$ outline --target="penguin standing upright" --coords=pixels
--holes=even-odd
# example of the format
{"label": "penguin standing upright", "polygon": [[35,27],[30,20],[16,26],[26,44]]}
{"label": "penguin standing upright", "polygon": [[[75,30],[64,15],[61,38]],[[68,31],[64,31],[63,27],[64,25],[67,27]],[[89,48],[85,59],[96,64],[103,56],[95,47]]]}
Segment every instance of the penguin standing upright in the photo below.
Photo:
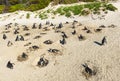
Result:
{"label": "penguin standing upright", "polygon": [[104,36],[101,43],[103,45],[106,43],[107,44],[106,36]]}
{"label": "penguin standing upright", "polygon": [[3,36],[4,41],[7,37],[4,33]]}

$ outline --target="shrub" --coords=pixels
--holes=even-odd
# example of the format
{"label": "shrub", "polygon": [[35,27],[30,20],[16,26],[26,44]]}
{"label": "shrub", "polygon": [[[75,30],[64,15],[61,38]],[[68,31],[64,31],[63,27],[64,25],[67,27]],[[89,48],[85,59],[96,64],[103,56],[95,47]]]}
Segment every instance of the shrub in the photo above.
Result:
{"label": "shrub", "polygon": [[57,9],[56,12],[60,13],[64,12],[62,10],[62,7],[61,7]]}
{"label": "shrub", "polygon": [[54,12],[56,12],[60,14],[60,15],[64,15],[66,12],[62,9],[65,7],[61,7],[59,8]]}
{"label": "shrub", "polygon": [[95,9],[93,10],[98,11],[101,6],[102,3],[100,2],[96,2],[92,3],[86,4],[84,6],[85,8],[89,8],[90,10]]}
{"label": "shrub", "polygon": [[31,11],[33,11],[45,8],[47,5],[48,7],[48,5],[50,2],[50,0],[45,0],[47,1],[41,0],[31,0],[31,3],[30,1],[31,5],[30,3],[26,8],[26,10]]}
{"label": "shrub", "polygon": [[52,12],[55,16],[57,13],[57,11],[52,11]]}
{"label": "shrub", "polygon": [[51,10],[49,9],[48,8],[47,13],[50,13]]}
{"label": "shrub", "polygon": [[111,4],[107,4],[109,5],[106,5],[106,9],[112,11],[114,11],[118,9]]}
{"label": "shrub", "polygon": [[19,10],[24,10],[25,9],[25,5],[21,4],[15,4],[17,5],[10,6],[9,11],[9,12],[13,12]]}
{"label": "shrub", "polygon": [[64,7],[63,10],[65,12],[69,12],[70,11],[69,7]]}
{"label": "shrub", "polygon": [[[17,0],[8,0],[10,5],[9,5],[7,9],[9,9],[6,11],[11,12],[13,12],[19,10],[24,10],[33,11],[45,8],[47,5],[48,7],[48,3],[49,4],[51,0],[45,0],[47,1],[41,0],[21,0],[23,1]],[[5,0],[3,0],[3,1],[4,1]]]}
{"label": "shrub", "polygon": [[0,13],[2,13],[5,7],[4,5],[0,5]]}
{"label": "shrub", "polygon": [[100,8],[102,7],[104,12],[105,11],[107,10],[114,11],[118,9],[111,4],[109,4],[101,2],[93,2],[91,3],[84,4],[82,5],[78,5],[65,7],[61,7],[59,8],[55,11],[53,12],[56,12],[60,14],[60,15],[64,15],[64,13],[66,17],[70,17],[71,16],[71,12],[70,14],[71,11],[74,15],[80,15],[78,14],[86,16],[87,15],[91,13],[89,12],[93,12],[94,14],[98,14],[99,16],[100,12]]}
{"label": "shrub", "polygon": [[66,12],[61,12],[60,15],[64,15],[65,13]]}
{"label": "shrub", "polygon": [[28,19],[30,18],[30,14],[28,12],[26,15],[27,20]]}
{"label": "shrub", "polygon": [[46,14],[45,13],[41,13],[39,16],[40,19],[41,17],[41,20],[46,19],[48,18]]}
{"label": "shrub", "polygon": [[28,11],[32,11],[39,10],[40,9],[38,4],[31,4],[30,6],[25,9]]}
{"label": "shrub", "polygon": [[77,5],[72,8],[71,7],[71,11],[75,14],[73,15],[79,15],[81,12],[83,8],[83,5]]}
{"label": "shrub", "polygon": [[66,17],[70,17],[71,15],[70,11],[69,13],[68,11],[65,15]]}

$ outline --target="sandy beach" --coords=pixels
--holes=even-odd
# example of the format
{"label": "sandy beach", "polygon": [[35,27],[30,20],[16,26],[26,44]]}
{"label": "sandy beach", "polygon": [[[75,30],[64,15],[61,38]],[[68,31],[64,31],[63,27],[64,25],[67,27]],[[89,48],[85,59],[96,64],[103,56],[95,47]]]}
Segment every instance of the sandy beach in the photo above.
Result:
{"label": "sandy beach", "polygon": [[[17,12],[2,14],[0,14],[0,50],[1,48],[0,55],[0,81],[119,81],[120,77],[120,38],[120,1],[116,2],[118,3],[111,3],[118,8],[118,10],[114,12],[109,11],[108,14],[96,15],[93,16],[98,19],[92,19],[91,15],[86,16],[88,17],[82,16],[75,16],[72,18],[68,18],[64,16],[56,16],[54,19],[50,18],[43,20],[38,19],[40,18],[35,18],[33,17],[37,14],[34,12],[29,12],[31,15],[30,19],[26,19],[25,17],[26,13],[29,13],[26,11],[17,11],[18,14],[14,14]],[[89,68],[96,72],[90,76],[86,77],[88,76],[84,73],[85,68],[81,65],[83,64],[87,64]],[[45,65],[40,67],[37,65],[40,58],[44,58],[49,62]],[[27,54],[27,59],[26,59],[22,61],[18,60],[18,56],[22,55],[23,53]],[[6,66],[9,60],[11,63],[15,63],[13,65],[13,69],[7,68]],[[20,39],[16,40],[17,35],[19,37],[23,36],[25,38],[22,40]],[[48,44],[44,41],[48,40],[52,42]],[[101,43],[104,38],[105,36],[106,41],[104,41],[104,44]],[[6,34],[6,38],[4,39],[2,34]],[[49,50],[51,49],[56,49],[59,50],[54,52],[54,50]],[[15,35],[15,31],[16,29],[17,33]],[[20,18],[22,14],[23,16],[24,17]],[[28,30],[26,29],[25,31],[25,25]],[[47,25],[46,22],[50,22]],[[40,23],[42,24],[40,29]],[[36,23],[34,28],[34,23]],[[61,22],[63,26],[60,25]],[[10,42],[8,46],[8,44],[9,40]],[[64,36],[67,35],[67,37]],[[50,24],[52,23],[53,25]]]}

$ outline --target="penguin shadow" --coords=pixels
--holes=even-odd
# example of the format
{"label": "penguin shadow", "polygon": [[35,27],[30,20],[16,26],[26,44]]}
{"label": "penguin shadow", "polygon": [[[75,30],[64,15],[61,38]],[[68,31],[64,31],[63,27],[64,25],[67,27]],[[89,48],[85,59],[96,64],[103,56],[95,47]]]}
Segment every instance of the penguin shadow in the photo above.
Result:
{"label": "penguin shadow", "polygon": [[107,44],[106,36],[104,36],[101,42],[95,41],[93,42],[96,44],[100,46],[106,45],[104,44],[106,43]]}

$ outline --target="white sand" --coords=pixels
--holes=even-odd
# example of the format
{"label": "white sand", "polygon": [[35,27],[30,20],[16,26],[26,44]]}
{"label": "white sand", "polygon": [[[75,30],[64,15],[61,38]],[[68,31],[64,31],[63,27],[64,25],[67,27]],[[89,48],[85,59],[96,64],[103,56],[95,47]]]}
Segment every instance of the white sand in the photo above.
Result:
{"label": "white sand", "polygon": [[[32,14],[29,20],[25,18],[19,19],[19,18],[22,14],[26,14],[28,12],[21,11],[19,11],[19,15],[13,14],[15,13],[1,14],[0,17],[1,17],[0,22],[0,50],[1,48],[0,55],[0,81],[119,81],[120,79],[120,54],[119,56],[120,50],[120,23],[120,5],[119,7],[120,2],[116,2],[118,3],[113,3],[117,8],[118,6],[118,11],[114,12],[109,12],[105,17],[105,21],[104,19],[100,20],[101,19],[93,20],[90,16],[86,17],[82,17],[68,18],[63,17],[65,16],[57,17],[54,19],[41,20],[38,18],[34,19],[34,13],[30,12]],[[55,33],[53,29],[51,28],[50,27],[50,31],[44,31],[41,29],[32,29],[28,31],[22,31],[22,29],[21,25],[27,24],[31,29],[31,25],[35,22],[39,25],[39,23],[45,23],[45,21],[50,21],[58,25],[58,23],[67,21],[71,22],[74,20],[76,20],[83,24],[82,26],[76,26],[77,34],[75,35],[70,34],[73,30],[74,29],[70,28],[72,23],[70,23],[67,25],[64,24],[64,26],[61,30],[67,32],[65,33],[69,36],[66,40],[68,44],[62,45],[58,42],[62,38],[60,33]],[[14,41],[16,36],[16,35],[13,34],[14,26],[10,29],[10,33],[7,33],[7,39],[5,40],[2,39],[2,33],[4,30],[4,25],[5,25],[11,22],[15,24],[15,22],[20,24],[19,26],[21,30],[20,29],[20,34],[23,35],[28,32],[32,34],[24,39],[27,41],[22,41],[16,42]],[[88,64],[90,68],[95,67],[97,68],[97,73],[95,76],[91,77],[87,80],[82,74],[83,69],[84,69],[81,64],[85,64],[84,63]],[[26,54],[30,55],[29,56],[29,59],[23,62],[18,62],[17,59],[18,55],[20,55],[28,49],[28,47],[32,46],[33,45],[37,45],[41,48],[40,49],[36,51],[32,51]],[[49,60],[49,64],[45,67],[40,68],[36,66],[37,63],[40,58],[40,56],[44,56],[45,58]],[[55,56],[46,51],[50,48],[54,48],[59,49],[64,54]],[[105,36],[107,36],[107,44],[103,46],[100,46],[94,43],[94,41],[101,41],[101,39]],[[107,28],[103,28],[102,33],[97,33],[93,30],[97,28],[101,25],[105,25],[106,27]],[[15,69],[10,69],[6,67],[6,65],[9,60],[14,63],[15,63],[14,68]],[[42,43],[47,39],[51,39],[54,43],[50,45],[46,45]],[[86,26],[93,32],[90,34],[88,34],[83,31],[84,26]],[[77,36],[81,34],[87,38],[83,41],[79,41],[77,37]],[[7,47],[7,43],[10,39],[11,42],[12,40],[13,46],[9,47]],[[117,26],[118,27],[113,28],[109,28],[106,26],[113,24]],[[30,41],[33,44],[27,47],[23,46]],[[40,39],[32,39],[39,34],[41,37]],[[43,33],[43,32],[48,34],[42,35],[39,33]],[[6,16],[10,14],[11,16],[9,17]],[[13,19],[17,19],[14,22]],[[46,27],[48,26],[43,26]]]}

